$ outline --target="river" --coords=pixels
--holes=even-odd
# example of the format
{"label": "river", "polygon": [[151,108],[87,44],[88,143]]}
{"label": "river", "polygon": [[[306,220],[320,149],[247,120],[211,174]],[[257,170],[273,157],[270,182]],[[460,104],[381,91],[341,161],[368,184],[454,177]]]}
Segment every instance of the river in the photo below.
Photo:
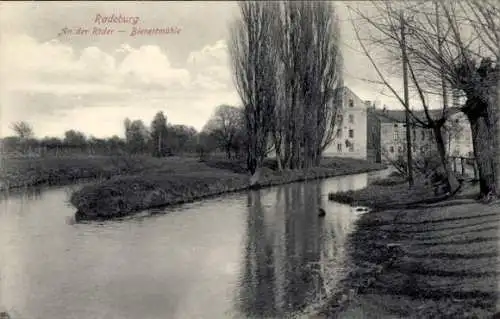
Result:
{"label": "river", "polygon": [[[70,187],[55,188],[11,195],[1,200],[0,227],[0,308],[9,311],[14,319],[79,318],[107,319],[166,318],[178,319],[197,318],[266,318],[290,317],[319,302],[329,294],[344,273],[344,244],[358,215],[348,206],[328,201],[327,192],[362,188],[378,172],[332,178],[325,180],[291,184],[245,193],[234,194],[168,209],[166,214],[144,214],[117,221],[78,223],[70,222],[75,210],[68,202]],[[319,206],[326,210],[325,218],[317,218]]]}

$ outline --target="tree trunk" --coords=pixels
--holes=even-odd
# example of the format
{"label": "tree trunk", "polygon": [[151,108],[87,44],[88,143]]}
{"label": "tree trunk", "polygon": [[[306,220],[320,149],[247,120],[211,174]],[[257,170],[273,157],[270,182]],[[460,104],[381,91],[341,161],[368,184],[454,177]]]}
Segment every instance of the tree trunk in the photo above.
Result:
{"label": "tree trunk", "polygon": [[276,134],[278,134],[278,133],[274,133],[274,139],[275,149],[277,168],[280,173],[283,169],[282,163],[281,148],[281,140],[276,137]]}
{"label": "tree trunk", "polygon": [[480,197],[483,197],[491,193],[495,193],[495,184],[492,148],[490,143],[491,139],[490,128],[489,130],[485,116],[473,117],[469,119],[471,125],[474,154],[478,167],[480,186]]}
{"label": "tree trunk", "polygon": [[443,138],[441,127],[435,127],[433,130],[436,141],[437,147],[441,162],[446,178],[445,182],[447,188],[450,193],[454,191],[458,186],[458,182],[454,173],[450,168],[447,157],[446,150],[445,142]]}

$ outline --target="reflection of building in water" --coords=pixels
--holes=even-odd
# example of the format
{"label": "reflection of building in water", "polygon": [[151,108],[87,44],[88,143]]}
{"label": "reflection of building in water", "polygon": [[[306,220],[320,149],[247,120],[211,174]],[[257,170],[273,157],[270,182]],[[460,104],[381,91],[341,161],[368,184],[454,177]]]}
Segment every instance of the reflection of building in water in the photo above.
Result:
{"label": "reflection of building in water", "polygon": [[[240,295],[241,310],[245,317],[266,317],[281,318],[302,310],[324,296],[328,287],[333,286],[342,274],[336,269],[344,259],[344,244],[356,217],[347,206],[327,201],[326,193],[335,185],[339,187],[359,188],[366,184],[367,174],[342,178],[323,182],[315,181],[307,183],[283,185],[271,191],[263,191],[249,193],[249,211],[247,223],[247,235],[245,253],[245,260]],[[320,204],[327,212],[326,218],[318,218],[317,214]]]}

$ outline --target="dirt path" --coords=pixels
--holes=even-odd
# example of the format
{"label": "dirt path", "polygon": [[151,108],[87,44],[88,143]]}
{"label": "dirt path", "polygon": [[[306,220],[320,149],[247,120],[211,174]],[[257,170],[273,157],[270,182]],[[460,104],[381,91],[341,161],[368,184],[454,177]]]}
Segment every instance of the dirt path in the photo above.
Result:
{"label": "dirt path", "polygon": [[464,200],[456,200],[423,208],[407,210],[390,210],[367,214],[362,217],[358,229],[352,237],[350,249],[351,260],[355,270],[346,281],[346,291],[350,291],[351,298],[346,306],[339,306],[338,302],[332,301],[328,311],[330,317],[347,318],[489,318],[500,309],[499,294],[500,204],[482,204]]}

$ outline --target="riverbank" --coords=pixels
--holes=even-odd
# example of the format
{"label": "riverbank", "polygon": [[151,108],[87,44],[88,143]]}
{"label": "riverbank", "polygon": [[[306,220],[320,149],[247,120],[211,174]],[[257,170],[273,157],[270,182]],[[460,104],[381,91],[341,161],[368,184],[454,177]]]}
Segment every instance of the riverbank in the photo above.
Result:
{"label": "riverbank", "polygon": [[[12,190],[13,189],[37,186],[61,186],[74,183],[80,180],[91,179],[106,179],[116,175],[137,173],[147,169],[158,167],[165,163],[165,159],[159,159],[147,156],[79,156],[44,157],[38,158],[3,158],[0,167],[0,191]],[[170,161],[175,164],[175,160]]]}
{"label": "riverbank", "polygon": [[[72,194],[70,202],[78,210],[77,217],[83,219],[104,219],[128,215],[141,210],[186,203],[231,192],[242,191],[249,189],[249,177],[246,172],[244,163],[240,161],[230,161],[219,159],[211,159],[201,163],[195,159],[183,159],[182,164],[173,169],[167,165],[157,168],[126,176],[117,176],[105,181],[84,187]],[[278,173],[275,163],[271,160],[266,161],[258,183],[260,187],[266,187],[294,182],[367,172],[384,169],[382,165],[361,160],[342,158],[325,158],[319,167],[312,168],[308,170],[286,170]]]}
{"label": "riverbank", "polygon": [[480,187],[469,182],[463,183],[459,191],[450,198],[437,198],[428,186],[420,182],[410,191],[404,181],[390,182],[382,180],[358,191],[330,194],[330,199],[350,204],[368,206],[375,208],[373,212],[361,216],[357,223],[356,231],[350,236],[347,247],[351,272],[342,282],[340,292],[331,298],[326,306],[320,311],[321,317],[340,318],[388,317],[423,318],[435,317],[454,318],[487,318],[494,314],[499,304],[499,296],[497,262],[498,258],[500,209],[498,203],[486,204],[473,200]]}
{"label": "riverbank", "polygon": [[458,190],[456,190],[451,194],[435,194],[432,186],[426,184],[423,179],[417,179],[413,187],[409,187],[407,181],[400,177],[392,176],[385,179],[375,181],[363,189],[351,191],[332,193],[328,195],[329,200],[353,206],[365,206],[375,210],[416,207],[419,205],[438,203],[449,198],[470,198],[474,197],[475,185],[469,182],[463,183]]}
{"label": "riverbank", "polygon": [[357,229],[349,239],[348,252],[352,271],[342,283],[343,292],[331,299],[321,314],[329,318],[399,317],[410,318],[490,318],[499,306],[498,266],[500,206],[496,204],[482,204],[471,200],[453,199],[440,203],[414,209],[390,209],[363,215],[358,222]]}

